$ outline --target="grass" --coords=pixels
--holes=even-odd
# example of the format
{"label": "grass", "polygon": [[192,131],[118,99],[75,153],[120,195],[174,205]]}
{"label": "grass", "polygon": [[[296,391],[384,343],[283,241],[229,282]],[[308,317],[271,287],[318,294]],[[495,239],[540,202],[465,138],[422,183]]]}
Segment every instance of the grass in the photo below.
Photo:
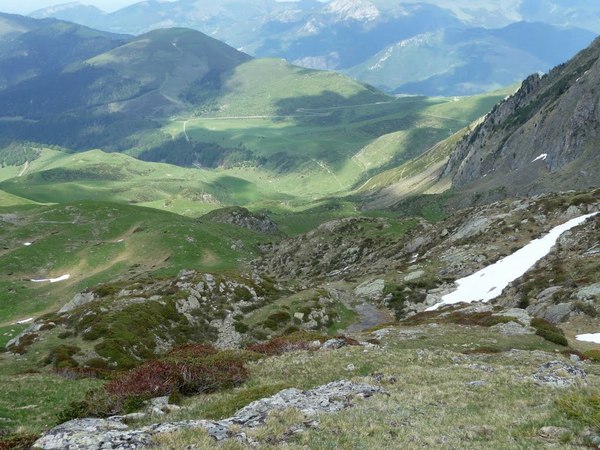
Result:
{"label": "grass", "polygon": [[[3,209],[15,216],[15,222],[6,224],[0,231],[5,248],[0,251],[0,324],[8,325],[18,320],[33,316],[65,303],[76,293],[102,282],[110,281],[115,278],[145,273],[163,276],[173,276],[183,268],[209,271],[232,270],[256,255],[256,244],[264,238],[248,230],[233,226],[198,221],[162,211],[113,203],[81,202],[51,206],[38,206],[21,209]],[[72,276],[69,280],[58,283],[32,283],[28,279],[57,277],[67,273]],[[245,244],[243,249],[233,250],[230,245],[239,239]],[[31,242],[32,246],[24,246],[24,242]]]}
{"label": "grass", "polygon": [[[12,361],[6,356],[0,356],[0,381],[3,387],[0,396],[0,429],[7,430],[19,430],[29,433],[39,433],[57,424],[58,414],[72,401],[82,398],[88,390],[101,385],[100,381],[91,379],[69,380],[55,374],[40,372],[35,374],[36,366]],[[19,373],[19,370],[25,370],[32,373]]]}
{"label": "grass", "polygon": [[[307,448],[323,449],[344,448],[421,448],[428,447],[455,448],[546,448],[550,443],[555,448],[572,448],[584,442],[585,427],[594,425],[586,418],[595,417],[595,397],[576,390],[567,391],[537,386],[529,378],[540,364],[560,357],[553,352],[559,348],[537,336],[511,337],[468,326],[442,325],[438,327],[394,328],[383,338],[383,347],[365,350],[361,347],[346,347],[336,351],[294,352],[248,364],[252,375],[245,384],[229,392],[189,399],[184,404],[190,409],[173,415],[172,420],[203,417],[222,418],[253,399],[258,392],[270,393],[272,386],[293,387],[307,389],[333,380],[348,379],[382,385],[387,394],[364,400],[353,400],[354,407],[334,414],[324,414],[319,417],[319,426],[296,434],[287,432],[294,426],[302,425],[306,419],[293,410],[284,410],[272,416],[264,427],[243,431],[258,441],[260,448]],[[205,439],[203,432],[187,432],[160,437],[159,449],[195,443],[201,448],[248,448],[234,441],[218,443]],[[548,425],[566,428],[570,432],[557,441],[549,441],[538,434],[540,428]],[[492,342],[503,350],[497,353],[463,355],[463,350],[488,345]],[[600,371],[597,365],[586,365],[585,369],[592,384],[597,382]],[[482,381],[480,386],[469,386],[471,381]],[[348,363],[356,366],[354,371],[347,371]]]}

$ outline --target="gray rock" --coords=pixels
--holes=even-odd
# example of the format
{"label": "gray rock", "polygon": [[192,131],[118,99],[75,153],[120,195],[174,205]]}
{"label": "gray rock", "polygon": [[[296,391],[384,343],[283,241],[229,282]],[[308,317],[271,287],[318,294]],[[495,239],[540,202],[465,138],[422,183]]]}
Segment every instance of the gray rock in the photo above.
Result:
{"label": "gray rock", "polygon": [[89,303],[95,300],[95,295],[91,292],[86,293],[80,293],[76,294],[73,298],[58,311],[60,314],[68,312],[78,307]]}
{"label": "gray rock", "polygon": [[573,310],[573,307],[571,303],[559,303],[561,304],[551,305],[547,307],[543,315],[544,319],[554,324],[562,322],[568,319]]}
{"label": "gray rock", "polygon": [[328,350],[332,350],[337,349],[343,347],[347,345],[345,341],[341,339],[329,339],[321,345],[321,349]]}
{"label": "gray rock", "polygon": [[509,309],[492,315],[495,316],[515,318],[522,324],[525,326],[529,326],[531,322],[531,317],[528,312],[524,309],[516,308],[511,308]]}
{"label": "gray rock", "polygon": [[382,388],[367,384],[354,383],[350,381],[343,380],[334,382],[306,391],[295,389],[286,389],[272,396],[251,403],[237,412],[233,417],[219,421],[193,420],[169,423],[160,423],[138,428],[130,428],[124,422],[126,416],[117,416],[106,419],[77,419],[66,422],[50,430],[34,443],[33,448],[48,450],[91,450],[110,449],[117,450],[135,449],[151,445],[153,436],[162,433],[169,433],[184,429],[194,428],[206,430],[213,438],[219,441],[230,437],[230,428],[233,424],[248,427],[255,427],[263,424],[271,411],[292,408],[296,408],[307,416],[314,416],[319,414],[338,411],[351,406],[351,397],[367,398],[377,393],[384,393]]}
{"label": "gray rock", "polygon": [[540,301],[542,302],[546,302],[550,301],[555,294],[563,289],[562,286],[552,286],[546,289],[545,289],[538,294],[536,298]]}
{"label": "gray rock", "polygon": [[499,324],[490,327],[491,330],[494,330],[504,335],[510,336],[514,336],[530,334],[534,334],[534,331],[529,328],[530,327],[525,327],[515,322],[511,321],[511,322]]}
{"label": "gray rock", "polygon": [[376,279],[367,281],[357,286],[354,290],[354,294],[359,297],[370,299],[378,299],[382,296],[385,285],[385,281],[382,279]]}
{"label": "gray rock", "polygon": [[477,381],[472,381],[467,383],[467,386],[472,387],[482,387],[487,385],[488,384],[486,381],[480,380],[475,380]]}
{"label": "gray rock", "polygon": [[576,297],[581,300],[588,299],[596,297],[600,295],[600,283],[596,283],[585,287],[578,290],[576,294]]}
{"label": "gray rock", "polygon": [[486,231],[492,222],[489,218],[483,217],[475,217],[465,223],[454,233],[450,236],[449,241],[457,241],[462,239],[471,237]]}
{"label": "gray rock", "polygon": [[420,278],[424,275],[425,275],[425,271],[421,270],[417,270],[408,274],[404,277],[404,281],[409,281],[416,280]]}
{"label": "gray rock", "polygon": [[587,376],[584,370],[580,368],[572,366],[560,361],[551,361],[541,365],[532,377],[535,383],[539,385],[560,388],[565,388],[573,386],[587,386],[587,381],[586,380]]}

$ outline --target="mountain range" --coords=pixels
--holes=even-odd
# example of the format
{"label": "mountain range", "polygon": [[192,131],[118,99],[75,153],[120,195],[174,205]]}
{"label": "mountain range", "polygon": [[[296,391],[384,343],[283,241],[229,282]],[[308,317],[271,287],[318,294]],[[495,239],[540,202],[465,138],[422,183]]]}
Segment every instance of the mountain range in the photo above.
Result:
{"label": "mountain range", "polygon": [[542,7],[526,2],[484,2],[475,9],[469,3],[437,1],[396,3],[385,1],[352,0],[279,2],[275,0],[238,3],[224,0],[212,2],[210,6],[189,0],[179,0],[174,2],[143,1],[108,14],[76,2],[32,12],[32,16],[38,18],[54,17],[117,33],[141,34],[157,28],[180,26],[197,29],[253,56],[286,58],[291,63],[311,68],[337,70],[392,93],[413,93],[425,95],[467,95],[482,92],[516,82],[532,72],[544,72],[568,58],[589,44],[598,31],[593,18],[600,14],[598,7],[585,2],[575,7],[553,1]]}
{"label": "mountain range", "polygon": [[[134,35],[95,30],[62,20],[0,14],[0,346],[0,448],[390,448],[587,448],[599,446],[598,391],[600,384],[600,269],[598,239],[600,224],[600,168],[598,161],[600,39],[545,73],[534,71],[515,84],[474,96],[392,95],[336,72],[300,67],[279,58],[258,58],[192,28],[164,27]],[[396,59],[416,70],[411,46],[446,56],[461,47],[472,80],[489,87],[497,86],[487,75],[498,59],[518,77],[521,65],[551,60],[553,36],[573,40],[581,31],[513,21],[526,11],[548,17],[579,20],[594,7],[583,0],[577,14],[570,16],[566,2],[544,2],[547,12],[528,2],[481,2],[475,12],[469,1],[403,5],[412,20],[425,10],[434,23],[450,17],[455,25],[404,39]],[[305,7],[330,14],[316,35],[331,37],[337,22],[351,22],[366,35],[403,17],[377,13],[398,10],[395,2],[301,2],[290,4],[253,0],[240,12],[258,18],[267,5],[286,15]],[[487,301],[447,303],[474,274],[496,297]],[[444,66],[431,60],[431,66],[416,69],[436,92],[445,92],[447,82],[468,90],[456,73],[432,74]],[[131,7],[137,17],[141,9],[192,7],[198,2],[145,2]],[[499,269],[525,252],[533,266],[514,265],[507,285]],[[547,41],[521,40],[522,33],[533,28]],[[232,20],[223,1],[206,8]],[[540,250],[550,236],[556,245]]]}

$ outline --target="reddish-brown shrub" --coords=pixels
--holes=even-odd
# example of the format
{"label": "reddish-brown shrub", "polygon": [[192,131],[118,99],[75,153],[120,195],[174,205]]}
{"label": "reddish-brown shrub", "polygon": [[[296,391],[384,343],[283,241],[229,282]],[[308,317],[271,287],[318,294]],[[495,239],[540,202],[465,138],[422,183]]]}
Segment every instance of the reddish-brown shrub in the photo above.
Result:
{"label": "reddish-brown shrub", "polygon": [[310,345],[309,342],[300,341],[296,342],[291,342],[284,338],[276,338],[266,342],[253,344],[247,347],[247,350],[258,353],[271,356],[276,355],[280,355],[287,352],[298,350],[304,350],[308,349]]}
{"label": "reddish-brown shrub", "polygon": [[156,360],[147,362],[136,368],[122,374],[117,378],[107,383],[106,390],[111,394],[121,397],[125,397],[133,395],[138,396],[149,396],[154,397],[168,395],[174,391],[180,376],[175,365],[165,362]]}
{"label": "reddish-brown shrub", "polygon": [[186,395],[211,392],[239,385],[248,378],[248,372],[241,360],[207,358],[196,362],[186,362],[165,360],[161,361],[150,361],[137,368],[128,371],[106,385],[107,393],[121,397],[135,396],[152,397],[167,395],[177,391]]}

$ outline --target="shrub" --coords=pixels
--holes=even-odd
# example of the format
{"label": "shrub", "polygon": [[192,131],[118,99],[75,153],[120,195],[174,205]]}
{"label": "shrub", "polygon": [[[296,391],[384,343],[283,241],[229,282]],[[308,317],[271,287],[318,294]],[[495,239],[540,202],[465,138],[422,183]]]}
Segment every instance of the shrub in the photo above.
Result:
{"label": "shrub", "polygon": [[179,375],[176,371],[176,365],[161,361],[156,360],[147,362],[136,368],[122,374],[118,377],[108,383],[105,387],[108,393],[123,398],[133,395],[142,395],[150,397],[154,397],[168,395],[175,390]]}
{"label": "shrub", "polygon": [[237,358],[215,357],[209,357],[204,359],[192,360],[170,359],[150,361],[134,369],[124,373],[106,385],[107,393],[123,398],[132,397],[148,398],[169,395],[176,391],[186,395],[211,392],[236,386],[247,379],[248,373],[243,361]]}
{"label": "shrub", "polygon": [[247,350],[266,355],[279,355],[290,351],[301,350],[306,350],[310,348],[310,343],[316,340],[323,342],[328,338],[318,333],[300,332],[294,332],[285,336],[272,339],[268,342],[253,344],[247,347]]}
{"label": "shrub", "polygon": [[71,368],[78,367],[78,363],[71,357],[81,350],[80,347],[69,345],[59,345],[51,350],[44,360],[44,364],[48,365],[49,364],[58,369],[65,368]]}
{"label": "shrub", "polygon": [[13,450],[30,449],[33,443],[40,437],[34,434],[23,434],[19,433],[17,434],[8,434],[6,435],[0,434],[0,450]]}
{"label": "shrub", "polygon": [[564,335],[563,331],[559,328],[553,324],[543,319],[537,318],[533,318],[530,325],[536,329],[536,334],[549,341],[556,344],[564,346],[568,346],[568,342]]}
{"label": "shrub", "polygon": [[246,333],[249,329],[248,325],[240,321],[236,321],[235,323],[234,321],[234,329],[239,333]]}
{"label": "shrub", "polygon": [[117,414],[122,411],[123,405],[122,399],[108,393],[102,388],[98,388],[87,392],[84,400],[71,402],[64,410],[59,413],[57,418],[60,423],[74,419],[84,417],[108,417]]}
{"label": "shrub", "polygon": [[589,350],[583,353],[586,358],[592,361],[597,363],[600,362],[600,350]]}

